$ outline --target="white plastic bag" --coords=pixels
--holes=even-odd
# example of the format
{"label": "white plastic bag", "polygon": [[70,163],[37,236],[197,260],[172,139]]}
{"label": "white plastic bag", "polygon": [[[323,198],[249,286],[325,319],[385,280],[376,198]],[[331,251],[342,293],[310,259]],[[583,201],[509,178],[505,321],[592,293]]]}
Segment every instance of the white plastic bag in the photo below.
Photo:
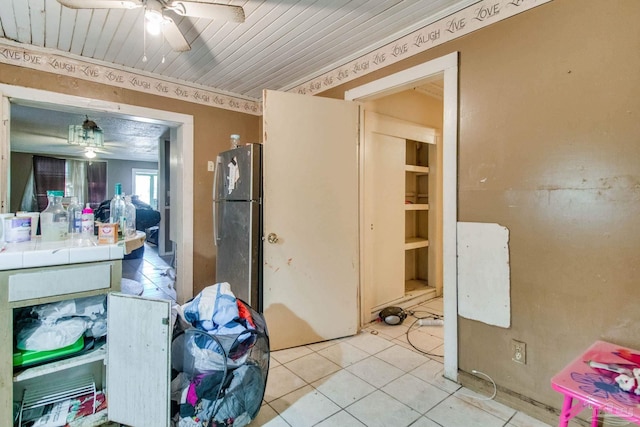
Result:
{"label": "white plastic bag", "polygon": [[83,335],[87,328],[87,323],[82,317],[73,317],[75,318],[62,319],[53,323],[44,323],[38,320],[29,321],[20,324],[17,336],[17,348],[21,350],[42,351],[56,350],[70,345],[74,343]]}

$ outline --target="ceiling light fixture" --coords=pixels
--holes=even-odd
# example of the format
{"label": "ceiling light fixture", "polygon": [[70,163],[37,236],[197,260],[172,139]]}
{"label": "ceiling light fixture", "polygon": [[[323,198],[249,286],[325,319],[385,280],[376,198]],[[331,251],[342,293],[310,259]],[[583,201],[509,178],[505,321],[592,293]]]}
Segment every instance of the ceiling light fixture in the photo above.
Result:
{"label": "ceiling light fixture", "polygon": [[75,145],[84,146],[86,147],[85,156],[92,159],[96,154],[94,149],[100,147],[100,148],[104,147],[104,138],[102,129],[93,121],[88,119],[87,115],[82,125],[69,125],[68,144]]}
{"label": "ceiling light fixture", "polygon": [[144,13],[146,24],[146,29],[149,34],[153,35],[157,35],[161,34],[163,26],[166,20],[164,16],[162,6],[159,2],[153,1],[145,3],[145,9]]}
{"label": "ceiling light fixture", "polygon": [[162,13],[155,10],[147,9],[145,12],[146,28],[148,33],[155,36],[160,34],[162,30],[162,26],[164,23],[164,18],[162,15]]}
{"label": "ceiling light fixture", "polygon": [[91,159],[95,158],[97,154],[96,153],[93,148],[89,148],[91,147],[87,148],[84,154],[87,158]]}

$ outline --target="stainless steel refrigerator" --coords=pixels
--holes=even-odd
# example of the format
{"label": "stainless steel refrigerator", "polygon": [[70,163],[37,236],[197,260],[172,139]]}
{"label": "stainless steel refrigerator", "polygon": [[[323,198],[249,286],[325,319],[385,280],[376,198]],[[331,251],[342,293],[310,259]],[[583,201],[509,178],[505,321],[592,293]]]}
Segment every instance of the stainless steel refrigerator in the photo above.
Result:
{"label": "stainless steel refrigerator", "polygon": [[214,243],[217,248],[216,273],[216,283],[228,282],[234,294],[257,310],[262,312],[262,146],[258,144],[248,144],[220,153],[217,157],[215,168],[213,195],[213,215]]}

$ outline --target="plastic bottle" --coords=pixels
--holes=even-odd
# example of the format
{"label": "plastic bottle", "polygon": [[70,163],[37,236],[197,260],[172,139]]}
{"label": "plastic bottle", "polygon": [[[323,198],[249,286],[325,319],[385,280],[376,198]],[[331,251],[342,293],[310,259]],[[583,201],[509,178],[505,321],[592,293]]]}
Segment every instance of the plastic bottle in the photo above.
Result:
{"label": "plastic bottle", "polygon": [[134,237],[136,234],[136,207],[132,204],[131,200],[131,196],[127,195],[125,198],[125,218],[126,216],[125,225],[125,229],[124,227],[126,237]]}
{"label": "plastic bottle", "polygon": [[118,232],[119,236],[123,236],[126,217],[125,216],[125,204],[124,200],[122,196],[122,192],[121,183],[115,183],[115,193],[113,198],[110,203],[110,223],[118,223]]}
{"label": "plastic bottle", "polygon": [[240,145],[240,135],[236,134],[231,134],[230,137],[231,149],[234,149],[239,147]]}
{"label": "plastic bottle", "polygon": [[88,238],[94,235],[94,213],[88,202],[85,207],[82,211],[81,220],[81,233],[83,238]]}
{"label": "plastic bottle", "polygon": [[72,196],[69,204],[67,208],[68,220],[68,231],[71,237],[71,238],[80,237],[81,232],[82,210],[82,205],[78,203],[78,197]]}
{"label": "plastic bottle", "polygon": [[56,241],[65,240],[68,235],[68,225],[67,212],[62,204],[63,192],[61,191],[47,191],[48,202],[48,206],[41,214],[41,233],[43,241]]}

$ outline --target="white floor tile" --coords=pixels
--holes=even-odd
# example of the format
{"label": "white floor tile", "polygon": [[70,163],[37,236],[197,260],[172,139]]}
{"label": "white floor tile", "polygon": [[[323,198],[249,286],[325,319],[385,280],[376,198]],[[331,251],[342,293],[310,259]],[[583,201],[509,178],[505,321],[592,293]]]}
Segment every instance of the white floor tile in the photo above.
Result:
{"label": "white floor tile", "polygon": [[344,369],[348,371],[376,387],[382,387],[405,373],[403,371],[373,356],[371,356]]}
{"label": "white floor tile", "polygon": [[397,341],[406,343],[424,352],[431,353],[437,348],[444,344],[444,340],[440,338],[421,331],[421,327],[415,327],[410,330],[408,336],[404,335],[397,338],[393,341]]}
{"label": "white floor tile", "polygon": [[517,412],[513,418],[509,422],[506,427],[550,427],[550,425],[536,419],[521,412]]}
{"label": "white floor tile", "polygon": [[448,393],[410,374],[406,374],[381,388],[384,392],[410,407],[421,414],[424,414],[448,397]]}
{"label": "white floor tile", "polygon": [[310,383],[340,370],[341,367],[317,353],[312,353],[285,364],[286,367],[308,383]]}
{"label": "white floor tile", "polygon": [[324,395],[343,408],[348,406],[365,396],[376,390],[373,386],[351,373],[345,370],[341,371],[312,383],[313,386]]}
{"label": "white floor tile", "polygon": [[427,413],[426,416],[444,427],[502,427],[506,422],[468,403],[461,400],[454,396],[450,396]]}
{"label": "white floor tile", "polygon": [[358,419],[368,427],[386,427],[390,426],[399,427],[405,427],[410,425],[420,417],[420,414],[402,403],[381,391],[376,391],[346,408],[349,413]]}
{"label": "white floor tile", "polygon": [[332,346],[341,342],[345,340],[347,338],[340,338],[332,340],[324,341],[307,345],[306,347],[312,350],[313,351],[319,351],[325,348]]}
{"label": "white floor tile", "polygon": [[284,420],[292,426],[299,427],[310,427],[322,421],[341,410],[341,408],[311,386],[306,386],[269,403],[280,415]]}
{"label": "white floor tile", "polygon": [[454,396],[493,415],[506,421],[511,419],[515,415],[516,410],[489,398],[492,396],[488,396],[479,394],[473,391],[463,387],[456,391]]}
{"label": "white floor tile", "polygon": [[249,424],[253,427],[291,427],[273,408],[266,404],[261,406],[261,408],[258,414],[254,420]]}
{"label": "white floor tile", "polygon": [[314,351],[304,346],[296,347],[283,350],[275,351],[270,353],[271,357],[275,359],[279,362],[283,364],[312,353]]}
{"label": "white floor tile", "polygon": [[367,427],[343,409],[342,410],[316,425],[316,427]]}
{"label": "white floor tile", "polygon": [[342,367],[346,367],[366,358],[370,355],[362,350],[346,342],[342,342],[318,351],[318,353]]}
{"label": "white floor tile", "polygon": [[449,393],[453,393],[460,388],[460,385],[444,377],[443,374],[444,369],[442,364],[432,360],[409,372],[409,373]]}
{"label": "white floor tile", "polygon": [[270,402],[274,400],[306,385],[305,381],[293,373],[283,366],[278,366],[269,370],[264,399],[266,402]]}
{"label": "white floor tile", "polygon": [[395,338],[405,334],[408,328],[409,322],[407,318],[402,324],[398,325],[389,325],[383,322],[372,322],[366,325],[363,329],[367,331],[375,331],[387,337]]}
{"label": "white floor tile", "polygon": [[370,354],[375,354],[393,345],[388,340],[377,335],[366,331],[364,331],[359,334],[353,337],[349,338],[346,342]]}
{"label": "white floor tile", "polygon": [[399,345],[395,345],[376,354],[375,356],[406,372],[410,371],[425,363],[430,360],[429,358]]}
{"label": "white floor tile", "polygon": [[409,427],[442,427],[438,424],[432,420],[429,419],[425,416],[424,416],[420,418],[414,423]]}

